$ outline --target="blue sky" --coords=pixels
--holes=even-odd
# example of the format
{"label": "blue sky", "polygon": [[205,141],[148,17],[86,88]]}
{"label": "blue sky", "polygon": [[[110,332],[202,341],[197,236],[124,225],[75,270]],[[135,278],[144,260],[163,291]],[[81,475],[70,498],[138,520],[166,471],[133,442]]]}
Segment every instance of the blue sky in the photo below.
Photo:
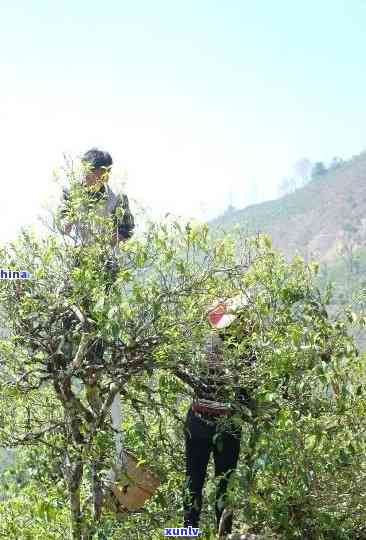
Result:
{"label": "blue sky", "polygon": [[117,173],[128,172],[127,191],[130,196],[150,208],[155,215],[169,211],[180,215],[209,218],[226,209],[231,195],[234,206],[241,208],[253,202],[255,188],[260,200],[275,197],[280,179],[290,174],[295,161],[302,157],[328,162],[336,155],[347,158],[366,149],[366,109],[364,103],[366,91],[365,44],[366,2],[353,0],[292,1],[286,0],[228,1],[203,0],[72,2],[2,0],[0,7],[0,61],[1,71],[0,104],[1,191],[0,240],[12,237],[19,226],[34,221],[44,201],[56,196],[56,188],[52,181],[52,170],[61,163],[63,152],[79,154],[94,145],[111,151]]}

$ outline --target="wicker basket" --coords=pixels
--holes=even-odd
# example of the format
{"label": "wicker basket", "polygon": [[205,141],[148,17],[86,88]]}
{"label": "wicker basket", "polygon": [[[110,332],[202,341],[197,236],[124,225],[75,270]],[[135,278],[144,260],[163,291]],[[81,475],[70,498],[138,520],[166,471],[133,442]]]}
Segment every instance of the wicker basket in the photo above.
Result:
{"label": "wicker basket", "polygon": [[150,471],[143,465],[137,465],[137,460],[130,452],[125,452],[126,460],[126,470],[119,481],[112,484],[111,489],[120,506],[120,511],[136,511],[141,509],[146,501],[152,496],[160,484],[160,480]]}

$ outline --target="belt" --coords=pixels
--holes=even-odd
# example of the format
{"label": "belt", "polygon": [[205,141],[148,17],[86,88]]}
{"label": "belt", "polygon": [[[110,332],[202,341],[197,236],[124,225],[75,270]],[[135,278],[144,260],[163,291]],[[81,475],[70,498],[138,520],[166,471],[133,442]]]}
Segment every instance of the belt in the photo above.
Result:
{"label": "belt", "polygon": [[231,411],[228,409],[222,409],[214,408],[202,405],[195,403],[193,403],[191,408],[193,412],[199,413],[203,413],[208,415],[217,416],[227,416],[231,414]]}

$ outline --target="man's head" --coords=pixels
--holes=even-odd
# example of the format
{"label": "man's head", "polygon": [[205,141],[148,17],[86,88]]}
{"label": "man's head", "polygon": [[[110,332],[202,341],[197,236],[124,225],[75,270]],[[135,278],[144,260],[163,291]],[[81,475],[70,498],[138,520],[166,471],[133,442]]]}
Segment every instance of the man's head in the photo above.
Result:
{"label": "man's head", "polygon": [[100,150],[96,148],[92,148],[82,156],[81,161],[85,168],[85,172],[84,183],[89,187],[96,187],[108,181],[110,170],[113,163],[112,159],[109,153]]}

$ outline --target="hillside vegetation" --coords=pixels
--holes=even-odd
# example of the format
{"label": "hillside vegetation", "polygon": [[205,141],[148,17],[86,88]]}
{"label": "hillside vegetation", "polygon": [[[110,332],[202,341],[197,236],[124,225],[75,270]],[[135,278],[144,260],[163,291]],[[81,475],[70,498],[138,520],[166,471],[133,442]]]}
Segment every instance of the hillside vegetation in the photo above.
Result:
{"label": "hillside vegetation", "polygon": [[298,253],[306,258],[313,257],[317,259],[330,261],[336,257],[342,244],[351,242],[357,245],[362,245],[365,239],[366,195],[366,151],[322,175],[316,177],[304,187],[278,199],[228,212],[212,221],[212,225],[229,229],[236,223],[249,232],[264,232],[270,234],[274,246],[288,257]]}

